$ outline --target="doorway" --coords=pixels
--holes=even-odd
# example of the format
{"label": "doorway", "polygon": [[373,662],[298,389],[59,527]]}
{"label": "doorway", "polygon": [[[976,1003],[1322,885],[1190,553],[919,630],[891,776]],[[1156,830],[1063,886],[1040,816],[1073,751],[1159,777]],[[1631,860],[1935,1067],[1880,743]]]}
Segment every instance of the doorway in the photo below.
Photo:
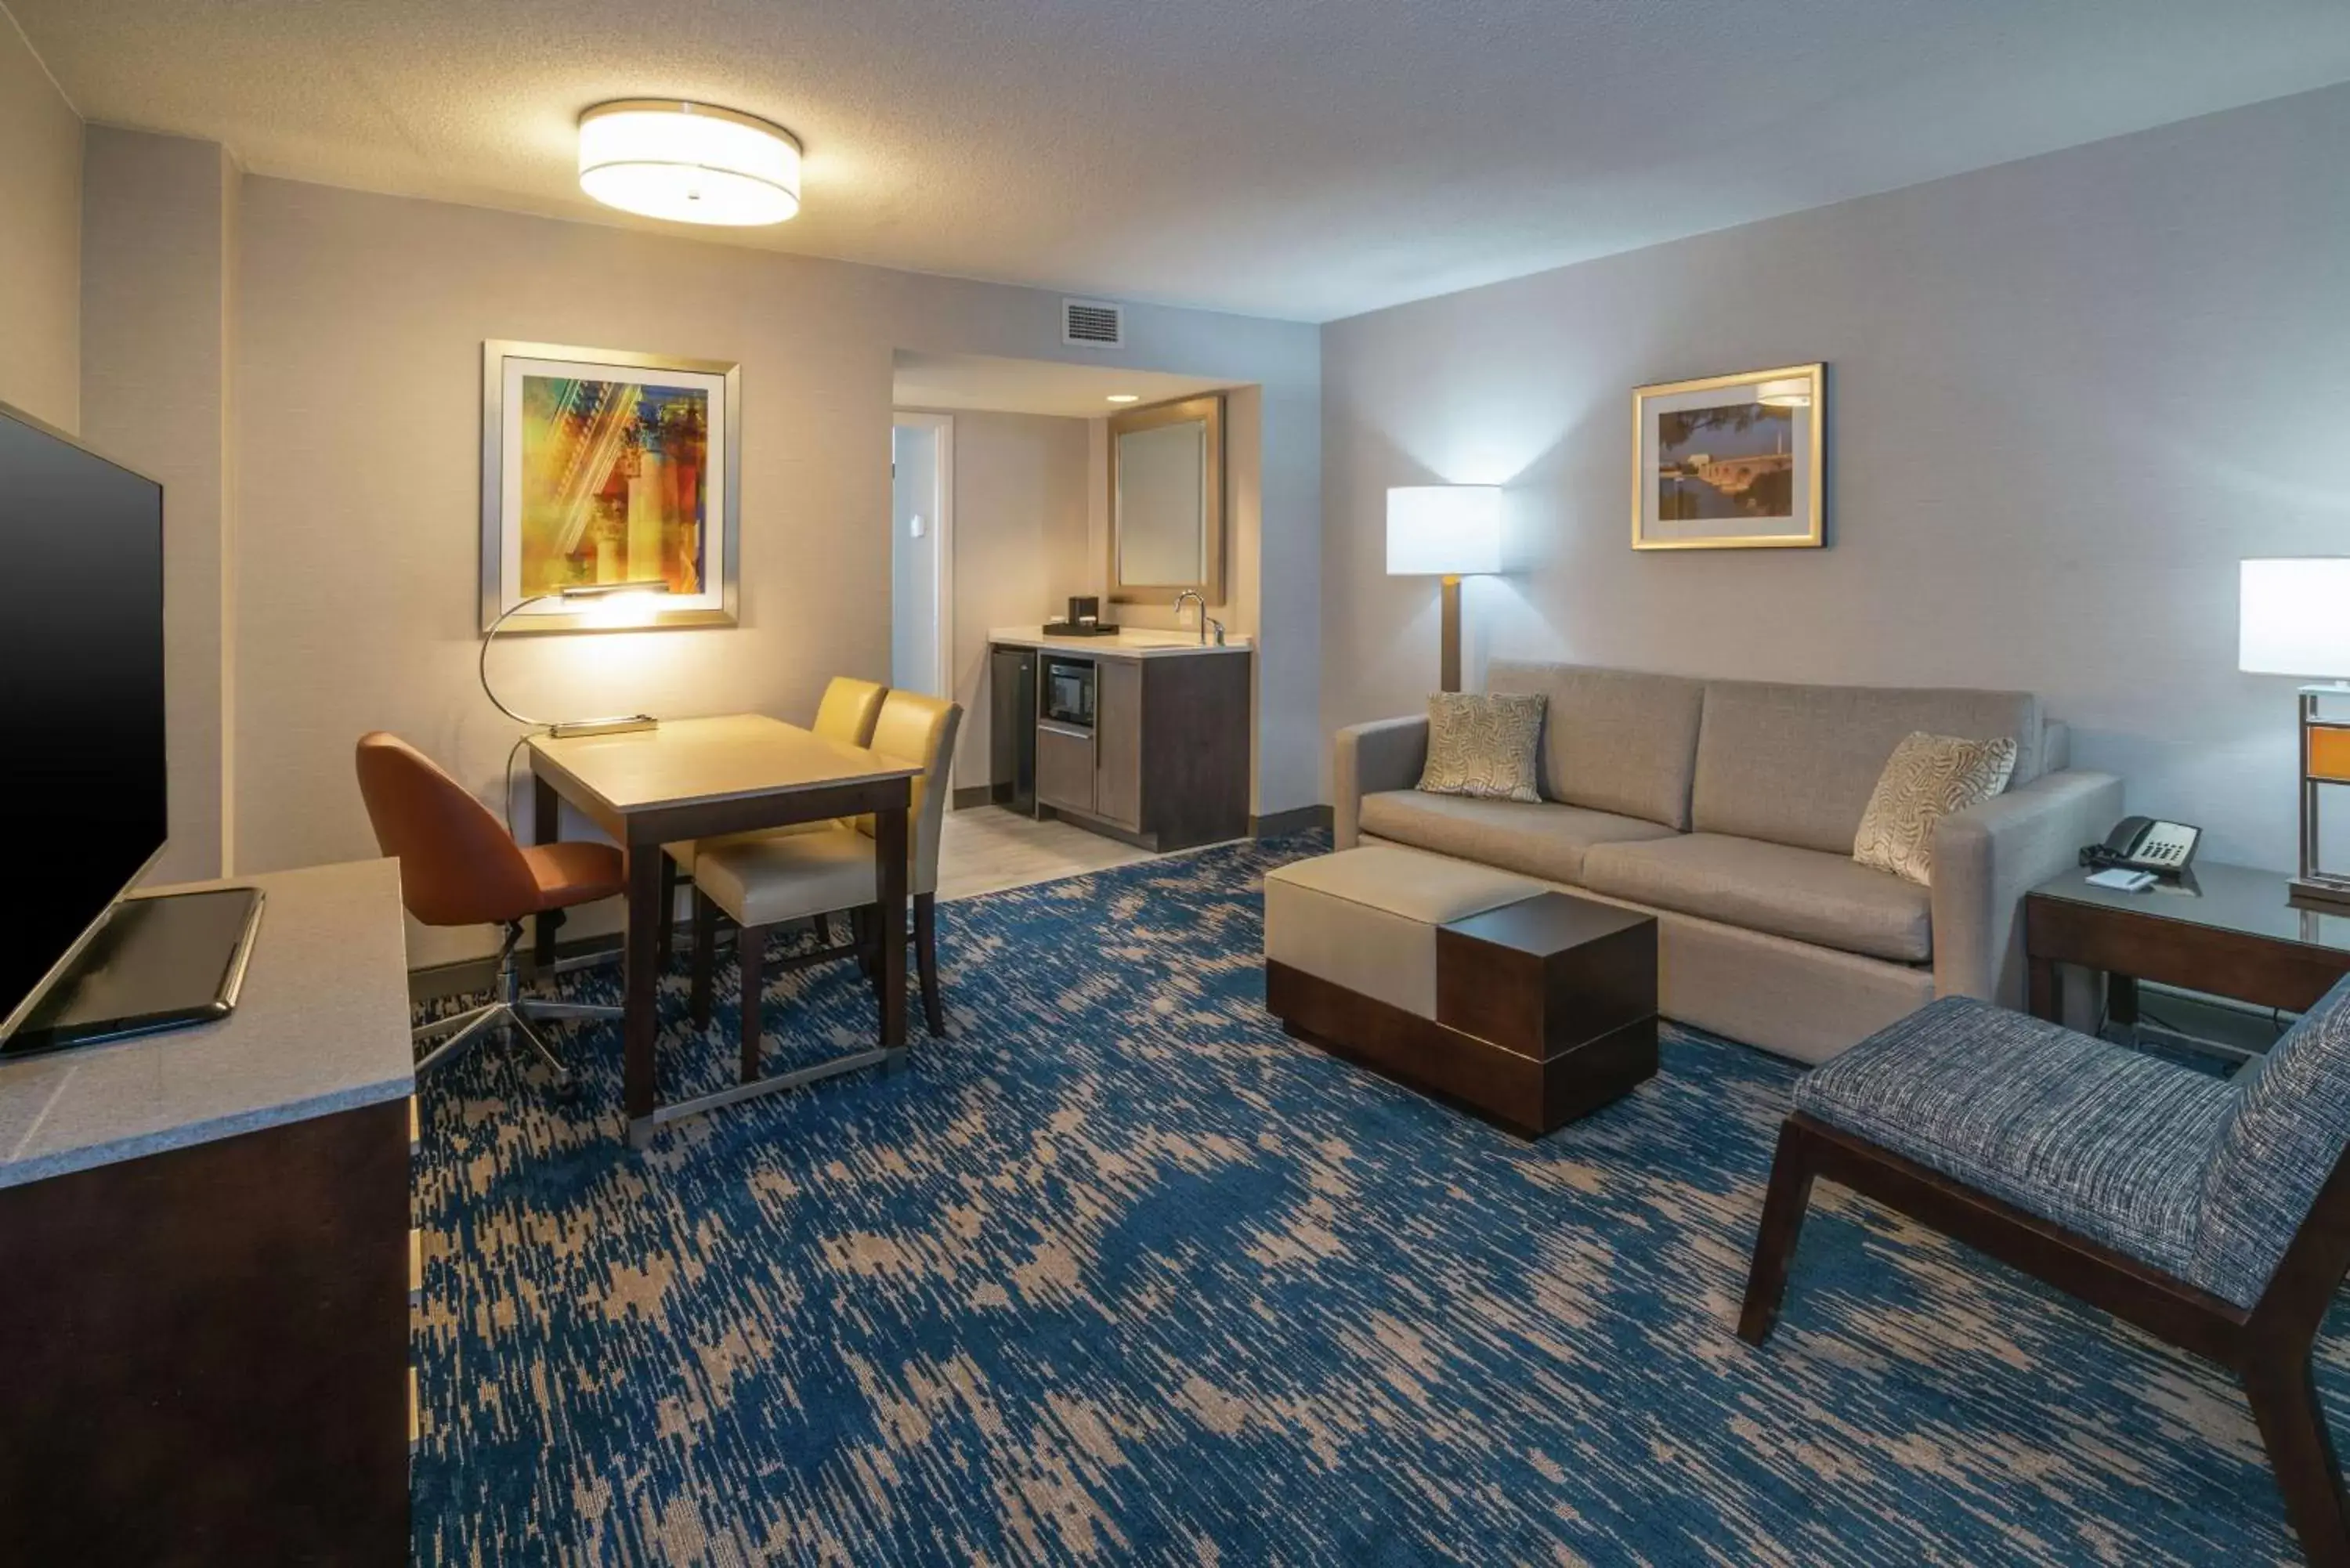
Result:
{"label": "doorway", "polygon": [[952,573],[953,420],[951,414],[898,412],[893,417],[891,539],[891,687],[942,699],[952,698]]}

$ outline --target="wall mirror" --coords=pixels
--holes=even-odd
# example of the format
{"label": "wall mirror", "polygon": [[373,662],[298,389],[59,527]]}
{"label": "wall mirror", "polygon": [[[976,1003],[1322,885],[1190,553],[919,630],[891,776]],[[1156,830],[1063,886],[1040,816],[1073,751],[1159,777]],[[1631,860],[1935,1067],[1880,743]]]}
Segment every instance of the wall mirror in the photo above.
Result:
{"label": "wall mirror", "polygon": [[1120,413],[1108,419],[1110,516],[1109,597],[1115,601],[1169,598],[1189,588],[1219,607],[1223,601],[1224,513],[1223,397],[1211,394]]}

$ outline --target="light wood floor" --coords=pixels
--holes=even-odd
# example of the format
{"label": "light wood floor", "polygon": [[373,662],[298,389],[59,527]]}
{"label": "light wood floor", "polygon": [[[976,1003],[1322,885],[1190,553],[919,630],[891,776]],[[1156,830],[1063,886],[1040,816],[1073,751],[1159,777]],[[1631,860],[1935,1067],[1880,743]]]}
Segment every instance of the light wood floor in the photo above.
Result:
{"label": "light wood floor", "polygon": [[944,815],[940,847],[938,898],[944,902],[1154,859],[1153,854],[1058,821],[1038,821],[996,806],[980,806]]}

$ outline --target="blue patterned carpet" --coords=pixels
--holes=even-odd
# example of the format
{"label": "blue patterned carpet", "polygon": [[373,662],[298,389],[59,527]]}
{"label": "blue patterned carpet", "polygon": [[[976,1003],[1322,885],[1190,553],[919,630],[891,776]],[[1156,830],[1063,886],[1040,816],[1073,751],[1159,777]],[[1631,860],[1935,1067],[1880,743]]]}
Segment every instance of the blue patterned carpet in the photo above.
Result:
{"label": "blue patterned carpet", "polygon": [[[1667,1041],[1661,1077],[1609,1110],[1530,1146],[1287,1040],[1261,1010],[1258,882],[1266,867],[1320,846],[1232,846],[941,909],[951,1033],[894,1079],[866,1073],[691,1123],[641,1158],[620,1146],[616,1030],[599,1026],[566,1043],[588,1081],[580,1104],[557,1106],[512,1053],[494,1049],[431,1085],[417,1203],[429,1252],[418,1348],[429,1432],[414,1469],[415,1559],[428,1564],[617,1563],[2256,1563],[2298,1560],[2243,1404],[2223,1376],[1824,1185],[1781,1328],[1761,1354],[1731,1333],[1773,1135],[1795,1068],[1762,1054],[1680,1033]],[[872,1001],[845,965],[774,989],[766,1025],[790,1049],[824,1052],[869,1037]],[[735,1047],[691,1030],[680,975],[664,996],[663,1070],[675,1088],[720,1086]],[[2320,1376],[2337,1405],[2350,1386],[2337,1334]]]}

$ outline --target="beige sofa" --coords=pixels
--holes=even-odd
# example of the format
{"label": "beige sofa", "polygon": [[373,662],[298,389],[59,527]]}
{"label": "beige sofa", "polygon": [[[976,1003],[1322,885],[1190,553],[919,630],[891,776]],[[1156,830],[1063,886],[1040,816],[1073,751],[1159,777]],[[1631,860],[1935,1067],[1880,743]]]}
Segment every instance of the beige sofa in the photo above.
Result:
{"label": "beige sofa", "polygon": [[[2122,812],[2122,784],[2111,775],[2070,769],[2066,730],[2044,720],[2037,697],[2019,692],[1770,684],[1495,660],[1488,690],[1545,694],[1540,805],[1420,794],[1428,732],[1424,715],[1351,726],[1336,735],[1335,825],[1337,847],[1384,841],[1502,867],[1659,915],[1661,1010],[1668,1018],[1811,1063],[1825,1059],[1940,994],[2022,1003],[2021,899],[2027,888],[2074,864],[2078,846],[2103,836]],[[1854,863],[1851,846],[1871,792],[1896,742],[1916,730],[1975,739],[2014,737],[2020,754],[2011,788],[1991,802],[1943,820],[1936,834],[1931,889]]]}

